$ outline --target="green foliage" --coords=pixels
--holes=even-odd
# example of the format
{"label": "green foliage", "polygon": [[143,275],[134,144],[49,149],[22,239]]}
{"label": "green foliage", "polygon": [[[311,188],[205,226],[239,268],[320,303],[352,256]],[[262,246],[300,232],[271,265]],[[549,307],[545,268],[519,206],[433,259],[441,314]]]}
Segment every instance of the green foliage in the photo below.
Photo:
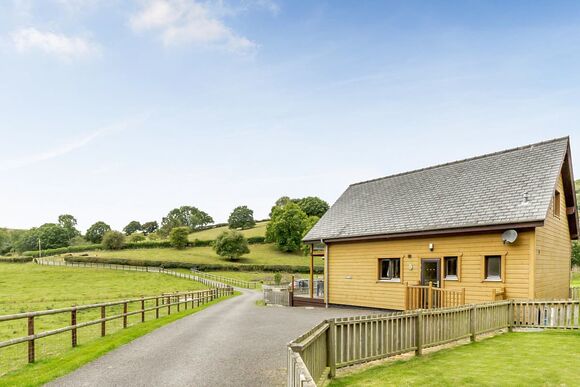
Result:
{"label": "green foliage", "polygon": [[75,217],[69,214],[63,214],[58,217],[58,223],[62,228],[66,230],[68,237],[69,241],[74,238],[81,235],[79,231],[76,229],[77,221]]}
{"label": "green foliage", "polygon": [[301,240],[308,223],[308,217],[296,203],[291,202],[281,207],[275,207],[272,213],[271,220],[267,227],[266,234],[266,240],[275,243],[280,250],[287,252],[294,252],[299,250],[301,246]]}
{"label": "green foliage", "polygon": [[236,231],[232,230],[230,231],[226,231],[219,235],[214,244],[214,249],[219,256],[233,260],[239,259],[242,255],[247,254],[250,252],[247,241],[242,234]]}
{"label": "green foliage", "polygon": [[146,237],[141,233],[135,233],[131,235],[130,234],[129,241],[132,242],[141,242],[146,240]]}
{"label": "green foliage", "polygon": [[140,222],[133,220],[135,221],[132,221],[124,227],[123,232],[128,236],[134,233],[142,230],[142,226]]}
{"label": "green foliage", "polygon": [[20,238],[16,246],[18,251],[37,250],[39,245],[39,239],[42,249],[49,249],[67,246],[69,242],[69,233],[64,228],[57,224],[52,223],[48,223],[36,228],[34,228],[24,233]]}
{"label": "green foliage", "polygon": [[208,224],[213,223],[213,219],[206,213],[192,206],[181,206],[183,207],[176,208],[170,211],[167,216],[162,219],[162,231],[166,234],[171,230],[178,227],[187,227],[191,231],[193,231]]}
{"label": "green foliage", "polygon": [[266,238],[262,236],[255,236],[253,237],[249,237],[247,238],[248,244],[261,244],[265,243],[265,240]]}
{"label": "green foliage", "polygon": [[577,241],[573,241],[572,244],[572,252],[571,257],[572,265],[575,266],[579,266],[580,268],[580,243]]}
{"label": "green foliage", "polygon": [[[310,216],[307,218],[306,225],[302,237],[306,236],[306,235],[314,226],[319,220],[319,217],[315,216]],[[303,244],[301,248],[304,255],[309,255],[310,253],[310,245]]]}
{"label": "green foliage", "polygon": [[69,244],[72,246],[85,246],[89,243],[88,242],[86,239],[79,235],[80,236],[76,236],[69,241]]}
{"label": "green foliage", "polygon": [[307,197],[297,200],[297,203],[304,212],[309,216],[314,216],[319,218],[323,216],[329,208],[329,204],[325,201],[317,197]]}
{"label": "green foliage", "polygon": [[159,228],[158,222],[156,221],[149,221],[151,222],[146,222],[142,224],[142,228],[143,234],[147,236],[148,235],[155,233]]}
{"label": "green foliage", "polygon": [[[91,251],[103,249],[101,244],[91,244],[93,245],[71,246],[52,249],[47,249],[42,251],[42,256],[47,256],[58,255],[62,254],[83,252],[91,250]],[[38,250],[32,250],[30,251],[26,251],[22,253],[23,256],[28,257],[39,257]]]}
{"label": "green foliage", "polygon": [[111,227],[107,224],[101,221],[99,221],[92,225],[87,231],[85,237],[87,240],[93,243],[101,243],[104,235],[107,231],[111,231]]}
{"label": "green foliage", "polygon": [[[174,269],[176,268],[189,269],[194,268],[201,271],[222,271],[263,272],[304,273],[309,273],[309,266],[303,265],[283,265],[239,264],[203,263],[163,261],[119,258],[109,258],[89,256],[90,257],[78,256],[68,256],[63,259],[68,262],[78,262],[114,264],[134,266],[142,266],[161,267]],[[320,266],[314,266],[314,274],[323,274],[323,267]]]}
{"label": "green foliage", "polygon": [[242,229],[246,229],[254,227],[256,223],[253,216],[253,211],[246,206],[238,206],[233,210],[228,219],[228,225],[230,229],[236,229],[240,228]]}
{"label": "green foliage", "polygon": [[125,235],[118,231],[107,231],[104,235],[102,240],[102,244],[105,249],[110,250],[118,250],[122,249],[125,243]]}
{"label": "green foliage", "polygon": [[184,249],[188,246],[189,240],[188,242],[189,227],[176,227],[171,230],[169,237],[170,243],[174,248],[179,249]]}
{"label": "green foliage", "polygon": [[282,277],[281,273],[277,272],[274,275],[274,282],[276,285],[280,285],[282,278]]}

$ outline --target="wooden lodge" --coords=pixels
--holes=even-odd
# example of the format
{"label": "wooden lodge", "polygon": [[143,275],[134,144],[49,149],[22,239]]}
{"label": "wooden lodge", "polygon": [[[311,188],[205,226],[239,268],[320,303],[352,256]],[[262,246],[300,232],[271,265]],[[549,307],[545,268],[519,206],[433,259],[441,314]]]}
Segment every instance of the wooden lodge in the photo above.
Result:
{"label": "wooden lodge", "polygon": [[578,219],[569,138],[561,138],[540,143],[368,181],[351,185],[305,237],[304,242],[324,247],[312,248],[312,258],[317,254],[324,254],[324,296],[316,298],[312,291],[305,296],[318,304],[332,304],[400,310],[478,303],[501,299],[566,299],[569,293],[571,240],[578,238]]}

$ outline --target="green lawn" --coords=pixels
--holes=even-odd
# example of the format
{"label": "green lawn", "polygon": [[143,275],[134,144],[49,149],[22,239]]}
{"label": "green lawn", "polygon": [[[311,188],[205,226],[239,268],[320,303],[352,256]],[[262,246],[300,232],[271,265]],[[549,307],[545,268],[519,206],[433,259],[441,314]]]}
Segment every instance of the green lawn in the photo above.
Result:
{"label": "green lawn", "polygon": [[580,287],[580,273],[573,273],[572,276],[571,286],[574,287]]}
{"label": "green lawn", "polygon": [[580,385],[580,349],[580,331],[545,331],[541,332],[506,334],[459,347],[443,350],[419,358],[397,361],[372,367],[365,370],[340,377],[332,381],[331,386],[401,386],[418,385],[455,386],[575,386]]}
{"label": "green lawn", "polygon": [[[43,310],[138,297],[142,295],[157,295],[163,293],[204,289],[204,285],[188,280],[162,274],[61,267],[49,267],[30,264],[15,264],[1,263],[0,268],[0,315],[12,314],[29,311]],[[70,335],[66,333],[38,340],[36,350],[38,360],[70,351]],[[0,376],[7,372],[21,367],[26,364],[26,344],[19,344],[14,346],[0,349]],[[70,315],[66,314],[50,315],[35,318],[35,327],[38,333],[70,324]],[[26,320],[0,322],[0,341],[18,337],[26,336]],[[79,329],[79,344],[88,343],[99,336],[99,325]],[[100,318],[98,310],[78,312],[78,323]],[[121,320],[115,320],[107,323],[108,332],[118,331],[122,329]],[[107,315],[122,313],[121,306],[107,307]],[[132,324],[140,320],[140,314],[128,317],[128,323]],[[139,305],[134,304],[129,307],[129,311],[138,309]],[[153,318],[155,312],[148,312],[147,319]],[[152,306],[152,301],[145,306]]]}
{"label": "green lawn", "polygon": [[[217,255],[212,247],[197,247],[180,250],[169,248],[135,249],[130,249],[115,251],[107,251],[89,252],[91,256],[110,258],[116,258],[163,261],[184,262],[203,264],[236,264],[287,265],[309,266],[309,257],[305,256],[300,253],[286,253],[279,251],[273,244],[256,244],[250,246],[250,253],[244,256],[240,259],[234,262],[222,258]],[[322,259],[316,258],[315,265],[322,266]]]}
{"label": "green lawn", "polygon": [[[196,239],[203,240],[215,240],[223,231],[230,230],[227,226],[220,227],[191,233],[188,238],[192,241]],[[261,236],[265,236],[267,221],[262,222],[258,222],[255,227],[245,230],[239,230],[246,238],[253,237]]]}

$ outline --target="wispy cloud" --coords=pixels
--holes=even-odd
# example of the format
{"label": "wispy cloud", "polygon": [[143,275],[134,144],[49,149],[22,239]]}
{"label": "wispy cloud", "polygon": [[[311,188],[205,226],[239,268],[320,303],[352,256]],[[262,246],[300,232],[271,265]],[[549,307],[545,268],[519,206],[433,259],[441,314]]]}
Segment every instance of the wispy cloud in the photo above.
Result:
{"label": "wispy cloud", "polygon": [[66,60],[97,55],[100,51],[98,46],[94,43],[81,37],[69,36],[48,31],[41,31],[35,28],[23,28],[13,32],[11,36],[12,43],[19,52],[23,52],[40,51]]}
{"label": "wispy cloud", "polygon": [[16,169],[32,165],[41,162],[46,161],[63,156],[79,149],[85,147],[98,138],[102,137],[113,132],[123,130],[145,121],[146,117],[136,119],[123,121],[109,126],[102,127],[78,137],[69,140],[56,147],[40,153],[32,154],[9,160],[4,161],[0,160],[0,171],[4,171]]}
{"label": "wispy cloud", "polygon": [[222,20],[212,13],[210,5],[192,0],[149,0],[143,2],[141,9],[130,18],[129,24],[135,32],[152,31],[159,33],[162,43],[166,46],[171,46],[185,44],[194,44],[225,48],[231,51],[245,53],[255,50],[258,46],[255,42],[237,34],[230,28]]}

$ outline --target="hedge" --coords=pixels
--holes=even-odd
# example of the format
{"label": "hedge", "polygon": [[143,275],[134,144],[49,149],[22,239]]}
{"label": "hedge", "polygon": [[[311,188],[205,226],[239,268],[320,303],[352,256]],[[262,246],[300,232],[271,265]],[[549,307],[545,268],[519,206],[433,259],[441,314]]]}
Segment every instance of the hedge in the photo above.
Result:
{"label": "hedge", "polygon": [[0,263],[24,263],[31,262],[33,259],[33,257],[1,257],[0,259]]}
{"label": "hedge", "polygon": [[[59,248],[42,250],[42,256],[58,255],[61,254],[83,252],[89,250],[101,250],[103,245],[97,244],[92,244],[94,245],[74,246],[63,247]],[[28,251],[21,254],[24,255],[22,256],[35,258],[39,256],[39,251]]]}
{"label": "hedge", "polygon": [[247,242],[250,244],[264,244],[265,242],[265,237],[261,236],[255,236],[253,237],[249,237],[247,238]]}
{"label": "hedge", "polygon": [[[160,261],[114,258],[90,257],[83,257],[75,256],[64,258],[66,262],[85,263],[91,263],[110,264],[134,266],[144,266],[170,268],[196,269],[202,271],[247,271],[270,272],[305,273],[309,273],[309,266],[281,265],[267,265],[245,264],[234,265],[232,264],[205,264],[186,262],[180,262]],[[313,269],[315,274],[323,274],[323,267],[317,266]]]}

